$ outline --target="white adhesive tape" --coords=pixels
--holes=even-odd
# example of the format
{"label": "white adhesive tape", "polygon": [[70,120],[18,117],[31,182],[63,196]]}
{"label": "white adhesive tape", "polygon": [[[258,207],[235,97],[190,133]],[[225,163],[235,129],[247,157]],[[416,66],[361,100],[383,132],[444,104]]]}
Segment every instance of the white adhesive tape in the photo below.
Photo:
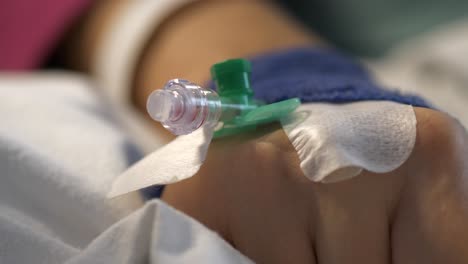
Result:
{"label": "white adhesive tape", "polygon": [[195,175],[205,160],[209,145],[213,136],[213,128],[204,127],[190,134],[181,136],[142,159],[119,176],[114,182],[108,196],[110,198],[153,185],[158,184],[168,184],[180,181]]}

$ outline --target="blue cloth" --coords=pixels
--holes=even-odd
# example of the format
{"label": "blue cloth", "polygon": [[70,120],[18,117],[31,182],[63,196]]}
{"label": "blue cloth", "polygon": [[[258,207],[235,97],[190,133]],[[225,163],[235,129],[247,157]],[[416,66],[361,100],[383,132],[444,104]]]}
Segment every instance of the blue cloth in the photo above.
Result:
{"label": "blue cloth", "polygon": [[[300,98],[303,103],[310,102],[344,103],[368,100],[385,100],[422,107],[431,107],[424,99],[414,95],[404,95],[397,91],[383,88],[375,83],[365,69],[351,59],[332,50],[322,50],[305,47],[267,54],[251,58],[252,65],[251,82],[256,98],[269,103],[280,101],[295,97]],[[156,186],[143,189],[142,193],[145,198],[161,197],[164,186]],[[211,88],[215,89],[214,84],[210,83]]]}
{"label": "blue cloth", "polygon": [[387,100],[415,106],[426,107],[431,107],[425,100],[415,95],[403,94],[395,90],[386,89],[375,83],[365,69],[351,59],[335,51],[304,47],[258,56],[251,59],[252,65],[251,82],[256,98],[266,102],[271,103],[295,97],[300,98],[302,102],[318,102],[343,103],[367,100]]}
{"label": "blue cloth", "polygon": [[144,199],[147,200],[154,198],[159,198],[161,197],[164,190],[165,185],[155,185],[157,186],[153,186],[147,187],[139,191]]}

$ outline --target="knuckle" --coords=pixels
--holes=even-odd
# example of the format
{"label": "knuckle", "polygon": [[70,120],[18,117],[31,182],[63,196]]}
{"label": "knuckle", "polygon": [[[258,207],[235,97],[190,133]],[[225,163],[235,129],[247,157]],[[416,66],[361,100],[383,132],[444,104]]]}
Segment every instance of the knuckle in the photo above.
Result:
{"label": "knuckle", "polygon": [[455,151],[460,145],[460,140],[464,140],[464,130],[458,122],[447,114],[437,111],[429,109],[417,108],[415,110],[418,123],[417,128],[417,141],[421,147],[430,152],[438,152],[443,153],[449,151]]}

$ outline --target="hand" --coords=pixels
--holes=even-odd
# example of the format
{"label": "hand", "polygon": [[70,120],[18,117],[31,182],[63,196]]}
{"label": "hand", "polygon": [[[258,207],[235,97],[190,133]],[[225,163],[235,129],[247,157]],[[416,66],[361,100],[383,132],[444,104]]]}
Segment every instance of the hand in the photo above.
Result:
{"label": "hand", "polygon": [[166,187],[163,198],[166,202],[190,215],[219,233],[236,248],[258,263],[468,263],[468,253],[465,242],[468,237],[468,207],[466,198],[468,194],[468,167],[464,161],[468,156],[467,136],[463,128],[446,115],[427,109],[415,108],[418,123],[417,141],[411,157],[397,170],[384,174],[365,172],[353,179],[333,184],[313,183],[306,179],[299,167],[298,157],[283,131],[277,126],[269,127],[255,135],[243,135],[213,142],[206,162],[198,174],[192,178]]}

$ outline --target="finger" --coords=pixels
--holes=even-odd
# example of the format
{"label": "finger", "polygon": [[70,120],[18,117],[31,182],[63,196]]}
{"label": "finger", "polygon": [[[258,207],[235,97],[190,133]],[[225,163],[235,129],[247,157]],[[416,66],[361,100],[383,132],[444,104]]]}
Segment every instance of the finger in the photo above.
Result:
{"label": "finger", "polygon": [[[288,208],[281,207],[281,215],[267,213],[262,211],[250,212],[250,221],[245,225],[237,225],[233,232],[233,242],[235,247],[257,263],[299,263],[315,263],[315,256],[312,243],[307,228],[307,223],[295,222],[288,218],[290,216],[297,215],[297,213],[290,213]],[[289,216],[284,215],[289,214]]]}
{"label": "finger", "polygon": [[446,115],[427,109],[415,109],[418,120],[418,136],[412,157],[409,161],[409,177],[394,220],[392,236],[392,244],[395,263],[468,263],[467,241],[468,237],[468,197],[468,162],[468,140],[465,130],[455,121]]}
{"label": "finger", "polygon": [[[284,176],[290,173],[286,163],[281,156],[274,155],[274,150],[268,149],[270,145],[257,145],[254,152],[271,153],[267,158],[252,158],[258,156],[253,152],[250,166],[235,166],[239,168],[236,175],[230,175],[232,180],[232,186],[243,186],[238,189],[231,189],[237,194],[236,199],[231,201],[229,211],[234,213],[230,217],[232,225],[230,229],[235,247],[245,254],[257,263],[316,263],[309,226],[310,220],[310,203],[304,194],[310,192],[312,183],[305,181],[298,181],[292,177]],[[279,164],[274,167],[270,164]],[[246,155],[250,155],[247,151]]]}
{"label": "finger", "polygon": [[342,263],[391,263],[389,224],[392,208],[397,198],[400,185],[395,175],[387,174],[376,175],[368,172],[363,172],[359,177],[349,180],[333,184],[317,184],[315,188],[315,197],[317,204],[314,229],[317,259],[319,263],[329,264]]}

